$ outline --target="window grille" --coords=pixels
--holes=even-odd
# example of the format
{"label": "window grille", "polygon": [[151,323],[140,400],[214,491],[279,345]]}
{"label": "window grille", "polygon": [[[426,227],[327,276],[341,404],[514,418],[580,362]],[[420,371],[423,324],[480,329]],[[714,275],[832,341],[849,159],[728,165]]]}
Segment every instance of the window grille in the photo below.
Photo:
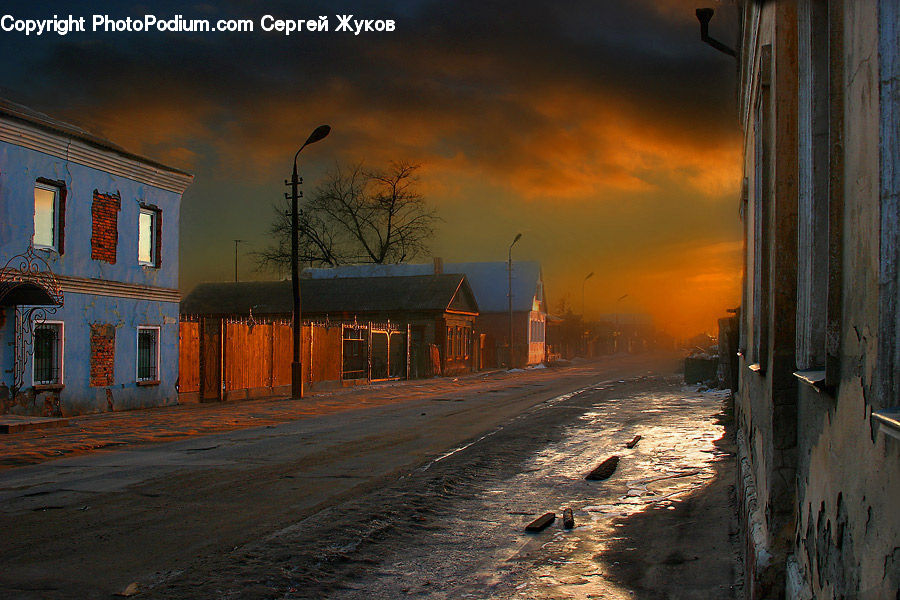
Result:
{"label": "window grille", "polygon": [[138,330],[138,368],[137,377],[139,381],[150,381],[158,379],[158,330],[146,328]]}
{"label": "window grille", "polygon": [[60,346],[59,326],[54,324],[45,324],[34,329],[34,383],[38,385],[55,384],[60,382],[60,358],[59,354]]}

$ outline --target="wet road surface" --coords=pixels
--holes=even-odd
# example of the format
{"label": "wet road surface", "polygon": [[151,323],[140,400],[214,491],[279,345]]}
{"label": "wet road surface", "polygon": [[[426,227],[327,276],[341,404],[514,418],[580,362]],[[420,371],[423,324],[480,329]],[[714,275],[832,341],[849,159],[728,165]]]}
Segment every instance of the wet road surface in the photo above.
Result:
{"label": "wet road surface", "polygon": [[[6,598],[109,598],[111,593],[138,591],[143,598],[732,598],[739,583],[729,493],[731,456],[719,419],[722,397],[688,391],[664,374],[672,362],[630,359],[622,363],[519,385],[514,379],[495,389],[357,411],[134,450],[66,460],[5,472],[0,480],[1,526],[13,535],[3,543],[0,588]],[[561,515],[563,507],[572,507],[577,527],[567,532],[558,522],[539,534],[524,534],[525,523],[549,510]],[[622,456],[616,473],[605,482],[586,482],[583,475],[612,453]],[[634,449],[623,448],[637,433],[643,437]]]}

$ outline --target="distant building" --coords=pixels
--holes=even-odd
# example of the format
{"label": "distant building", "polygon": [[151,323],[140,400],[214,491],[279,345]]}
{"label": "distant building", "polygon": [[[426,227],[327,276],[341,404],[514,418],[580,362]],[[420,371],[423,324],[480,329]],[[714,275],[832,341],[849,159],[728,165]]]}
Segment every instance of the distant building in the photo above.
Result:
{"label": "distant building", "polygon": [[611,313],[600,315],[593,325],[591,337],[592,341],[593,355],[618,352],[639,353],[655,348],[656,329],[651,315],[644,313]]}
{"label": "distant building", "polygon": [[[459,274],[446,274],[406,277],[360,277],[333,279],[301,279],[302,320],[341,323],[391,322],[404,328],[409,325],[410,377],[422,377],[433,374],[453,375],[472,371],[476,363],[473,329],[479,308],[466,277]],[[290,319],[292,314],[292,294],[290,281],[263,282],[211,283],[200,284],[189,293],[181,304],[182,314],[194,316],[249,317]],[[439,351],[439,367],[431,366],[431,346]]]}
{"label": "distant building", "polygon": [[[426,275],[431,274],[465,274],[474,293],[480,312],[475,324],[479,347],[480,360],[477,366],[481,369],[507,365],[510,322],[509,315],[509,298],[510,280],[507,262],[444,263],[438,258],[433,263],[377,265],[373,264],[351,265],[332,268],[311,268],[304,271],[304,277],[315,279],[327,279],[364,276],[369,277]],[[512,295],[513,366],[522,367],[542,363],[546,357],[545,331],[547,311],[540,263],[532,261],[514,261],[512,267],[511,287]]]}
{"label": "distant building", "polygon": [[739,62],[739,114],[744,134],[744,184],[740,208],[744,229],[745,251],[736,406],[739,476],[738,495],[741,526],[746,552],[746,598],[837,599],[897,599],[900,583],[900,242],[900,4],[895,0],[775,0],[767,2],[743,1]]}
{"label": "distant building", "polygon": [[0,413],[64,415],[162,405],[176,402],[178,347],[178,267],[180,198],[193,176],[130,153],[79,128],[5,100],[0,100],[0,391]]}

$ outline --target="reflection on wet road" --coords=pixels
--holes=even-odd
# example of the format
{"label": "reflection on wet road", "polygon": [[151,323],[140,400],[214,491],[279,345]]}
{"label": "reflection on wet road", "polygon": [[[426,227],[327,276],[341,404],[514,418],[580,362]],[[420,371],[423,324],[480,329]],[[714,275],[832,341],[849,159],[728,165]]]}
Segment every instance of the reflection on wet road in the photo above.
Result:
{"label": "reflection on wet road", "polygon": [[[643,548],[628,532],[630,518],[654,511],[672,511],[676,526],[681,503],[706,488],[720,475],[720,463],[733,461],[731,453],[715,443],[725,432],[718,419],[727,393],[699,391],[648,377],[634,380],[605,382],[548,402],[497,431],[442,457],[441,463],[429,465],[431,471],[443,466],[438,494],[416,533],[392,523],[391,532],[379,540],[376,562],[355,577],[338,582],[333,598],[574,598],[695,597],[683,584],[678,594],[647,588],[647,572],[633,578],[619,566],[630,553],[653,551],[661,559],[649,569],[678,571],[683,577],[687,568],[703,569],[708,558],[722,559],[727,566],[734,560],[733,540],[729,540],[728,506],[721,507],[720,542],[725,551],[716,557],[700,556],[706,549],[697,546],[689,557],[675,547]],[[736,574],[731,567],[703,577],[686,577],[699,598],[733,598]],[[604,459],[614,454],[622,457],[614,474],[607,481],[587,481],[583,477]],[[524,525],[545,512],[556,512],[558,521],[539,534],[524,533]],[[564,507],[573,509],[576,527],[565,531],[561,518]],[[637,434],[642,437],[632,450],[625,447]],[[649,531],[662,544],[667,544],[666,535]],[[728,504],[725,493],[717,504]]]}

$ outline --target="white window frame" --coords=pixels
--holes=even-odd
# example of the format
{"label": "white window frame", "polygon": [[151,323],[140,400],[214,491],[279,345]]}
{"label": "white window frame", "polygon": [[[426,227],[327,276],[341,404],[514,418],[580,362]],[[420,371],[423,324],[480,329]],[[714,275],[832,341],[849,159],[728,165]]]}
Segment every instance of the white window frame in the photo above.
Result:
{"label": "white window frame", "polygon": [[36,212],[36,206],[34,206],[35,211],[33,225],[32,246],[37,249],[53,250],[58,252],[60,235],[59,227],[60,221],[59,215],[60,203],[60,188],[49,183],[35,182],[34,189],[39,189],[52,192],[54,196],[52,213],[51,217],[52,237],[51,245],[41,244],[37,243],[34,239],[37,233]]}
{"label": "white window frame", "polygon": [[[143,266],[156,267],[158,263],[157,257],[158,253],[157,243],[158,231],[158,211],[150,208],[145,208],[141,207],[139,211],[138,220],[138,250],[137,255],[139,264]],[[147,214],[151,216],[150,234],[150,261],[145,261],[140,258],[141,232],[140,215]]]}
{"label": "white window frame", "polygon": [[[151,382],[160,381],[161,330],[160,326],[146,325],[141,325],[136,328],[135,347],[136,351],[135,358],[135,378],[136,382]],[[140,332],[144,330],[155,330],[156,334],[156,356],[155,377],[149,378],[141,378],[139,373],[140,367]]]}
{"label": "white window frame", "polygon": [[39,382],[35,380],[35,370],[36,362],[34,354],[32,352],[31,369],[32,386],[64,385],[64,379],[65,373],[64,369],[65,363],[64,357],[65,343],[65,323],[62,321],[46,321],[32,321],[32,337],[36,330],[42,326],[50,325],[57,326],[59,330],[57,355],[59,363],[58,370],[58,381],[52,382]]}

